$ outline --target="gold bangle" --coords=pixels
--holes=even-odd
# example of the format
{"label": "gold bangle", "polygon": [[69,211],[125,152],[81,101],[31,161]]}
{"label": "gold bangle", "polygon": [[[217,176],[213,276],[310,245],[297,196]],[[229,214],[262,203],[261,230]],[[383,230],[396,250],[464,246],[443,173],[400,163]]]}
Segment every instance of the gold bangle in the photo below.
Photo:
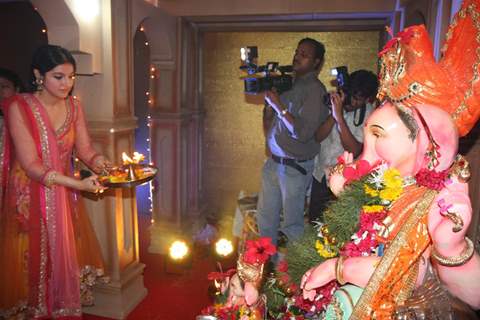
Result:
{"label": "gold bangle", "polygon": [[344,285],[346,282],[343,277],[343,264],[345,260],[345,257],[343,256],[339,256],[335,264],[335,273],[337,282],[341,285]]}
{"label": "gold bangle", "polygon": [[57,172],[55,171],[49,171],[46,175],[44,179],[44,182],[45,186],[49,187],[55,184],[55,179],[57,175]]}
{"label": "gold bangle", "polygon": [[431,255],[431,257],[441,265],[451,267],[464,265],[467,262],[473,257],[474,253],[474,245],[472,241],[467,237],[465,237],[465,241],[467,245],[459,256],[446,257],[438,253],[434,246]]}
{"label": "gold bangle", "polygon": [[343,163],[337,163],[336,165],[330,168],[329,175],[330,176],[334,174],[338,174],[343,175],[343,173],[345,166]]}

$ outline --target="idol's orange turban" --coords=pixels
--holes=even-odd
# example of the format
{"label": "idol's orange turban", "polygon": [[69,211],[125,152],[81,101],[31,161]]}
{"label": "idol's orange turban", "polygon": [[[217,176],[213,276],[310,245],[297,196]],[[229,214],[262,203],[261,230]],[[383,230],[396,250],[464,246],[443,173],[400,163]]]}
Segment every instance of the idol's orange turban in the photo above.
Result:
{"label": "idol's orange turban", "polygon": [[442,57],[438,63],[434,59],[432,46],[425,27],[421,25],[408,27],[388,42],[380,53],[381,62],[380,79],[380,86],[378,96],[381,100],[387,98],[394,103],[408,107],[423,105],[432,105],[440,107],[451,115],[458,129],[460,137],[466,135],[475,124],[480,115],[480,0],[465,0],[461,8],[450,25],[445,44],[442,50]]}

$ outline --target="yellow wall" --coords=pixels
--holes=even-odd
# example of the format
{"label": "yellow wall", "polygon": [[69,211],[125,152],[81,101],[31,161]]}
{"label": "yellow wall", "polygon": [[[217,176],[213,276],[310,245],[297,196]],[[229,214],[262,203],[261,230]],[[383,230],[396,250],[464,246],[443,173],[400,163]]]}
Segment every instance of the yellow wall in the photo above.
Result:
{"label": "yellow wall", "polygon": [[278,61],[282,65],[291,64],[294,51],[299,40],[307,36],[323,42],[326,48],[325,64],[320,74],[320,78],[327,87],[331,89],[329,72],[333,66],[347,65],[350,71],[366,69],[376,72],[379,32],[370,31],[368,32],[325,32],[321,33],[287,32],[232,33],[226,32],[206,33],[204,40],[204,90],[203,101],[206,112],[204,144],[204,160],[206,201],[210,210],[223,216],[233,214],[238,193],[242,189],[248,192],[257,192],[260,186],[261,170],[264,159],[264,141],[262,129],[262,118],[263,98],[258,96],[246,96],[243,92],[243,81],[239,78],[245,75],[239,68],[240,62],[240,47],[257,45],[259,52],[259,65],[268,61]]}

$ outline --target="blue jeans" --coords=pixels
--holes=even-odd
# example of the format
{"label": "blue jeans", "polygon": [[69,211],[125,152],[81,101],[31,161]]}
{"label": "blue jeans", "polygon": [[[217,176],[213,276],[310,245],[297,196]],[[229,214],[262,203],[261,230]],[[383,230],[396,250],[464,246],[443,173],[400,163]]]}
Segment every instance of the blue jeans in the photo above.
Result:
{"label": "blue jeans", "polygon": [[[262,184],[257,207],[257,221],[261,237],[270,237],[273,244],[277,245],[277,236],[280,229],[287,237],[291,241],[297,240],[303,235],[304,229],[304,218],[305,198],[307,190],[311,182],[314,164],[314,160],[310,160],[297,163],[307,171],[305,176],[296,169],[286,165],[278,164],[270,158],[264,164],[262,172]],[[283,219],[280,227],[281,218],[279,218],[283,212]]]}

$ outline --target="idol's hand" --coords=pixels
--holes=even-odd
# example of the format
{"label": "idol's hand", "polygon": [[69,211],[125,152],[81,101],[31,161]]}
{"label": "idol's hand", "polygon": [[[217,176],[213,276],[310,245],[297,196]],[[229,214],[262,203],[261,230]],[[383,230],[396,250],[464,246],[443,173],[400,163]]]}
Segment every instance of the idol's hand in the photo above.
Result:
{"label": "idol's hand", "polygon": [[445,256],[455,256],[462,252],[465,247],[465,236],[471,220],[471,214],[472,210],[468,194],[467,184],[456,181],[453,181],[438,194],[432,205],[428,215],[428,229],[434,246],[436,251]]}
{"label": "idol's hand", "polygon": [[313,301],[315,294],[315,289],[323,286],[335,279],[335,267],[336,259],[329,259],[315,267],[308,270],[303,276],[301,282],[301,290],[302,288],[304,298]]}
{"label": "idol's hand", "polygon": [[328,174],[328,178],[329,186],[334,195],[337,196],[343,191],[346,179],[343,175],[343,169],[347,166],[353,164],[353,154],[349,152],[345,151],[342,157],[344,163],[340,162],[329,170]]}

